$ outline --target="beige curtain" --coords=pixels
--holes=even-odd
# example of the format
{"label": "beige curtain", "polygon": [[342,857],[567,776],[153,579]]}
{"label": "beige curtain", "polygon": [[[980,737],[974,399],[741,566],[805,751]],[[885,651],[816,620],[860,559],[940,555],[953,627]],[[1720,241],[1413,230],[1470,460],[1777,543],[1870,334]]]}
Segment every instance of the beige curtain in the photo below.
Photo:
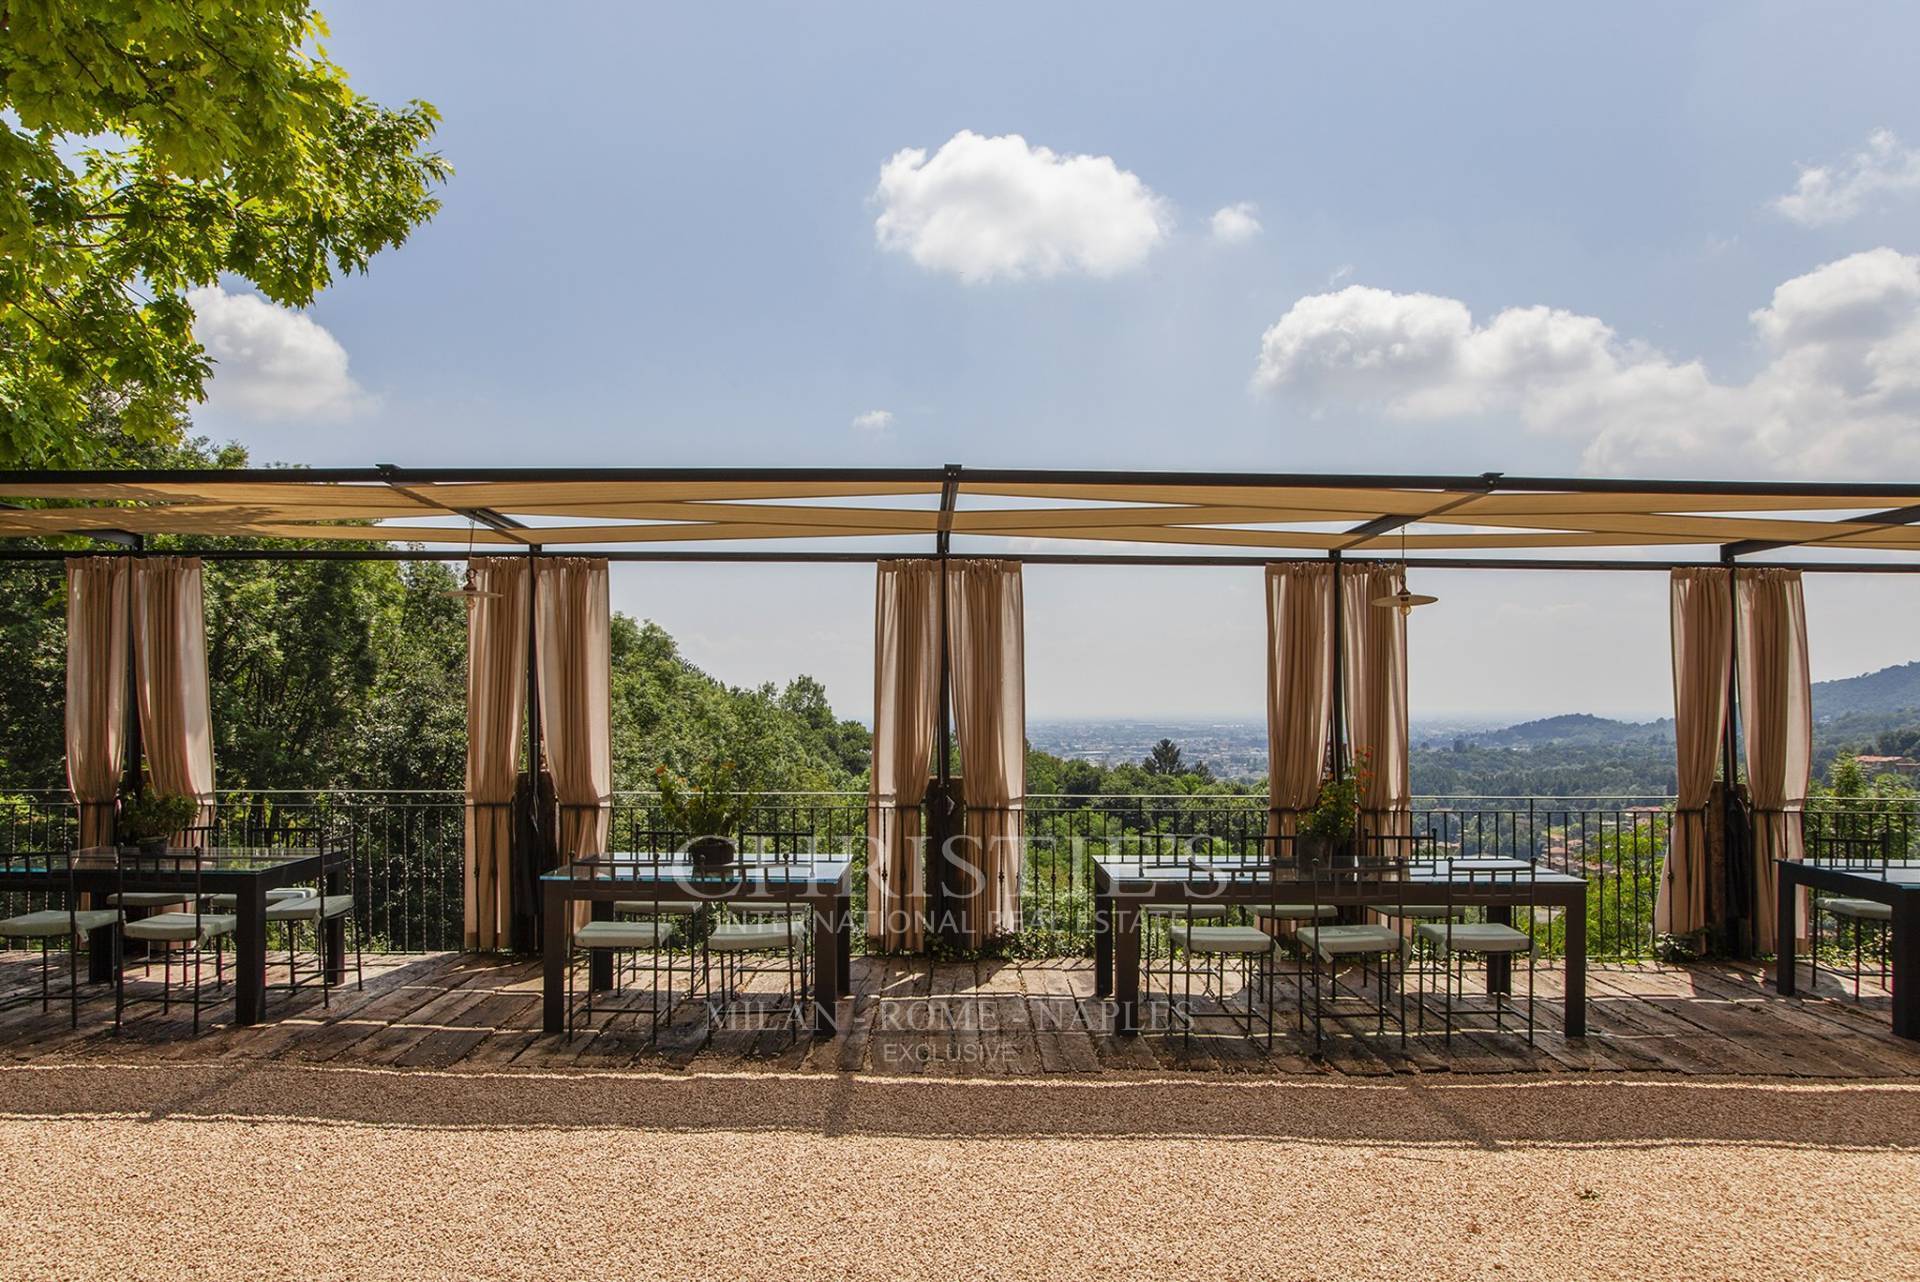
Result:
{"label": "beige curtain", "polygon": [[1411,832],[1406,617],[1396,608],[1372,604],[1376,598],[1393,594],[1402,582],[1404,567],[1390,562],[1363,567],[1345,566],[1341,569],[1342,615],[1342,683],[1347,715],[1347,741],[1356,759],[1364,752],[1371,764],[1371,783],[1361,798],[1360,829],[1361,836],[1405,836]]}
{"label": "beige curtain", "polygon": [[918,951],[924,943],[925,907],[922,809],[928,784],[929,766],[938,731],[938,564],[929,560],[881,562],[878,566],[875,611],[875,709],[868,806],[867,932],[874,948],[886,951]]}
{"label": "beige curtain", "polygon": [[1332,710],[1332,566],[1327,561],[1274,563],[1266,566],[1267,644],[1267,711],[1269,746],[1269,838],[1292,835],[1299,813],[1315,805],[1325,769]]}
{"label": "beige curtain", "polygon": [[1024,640],[1022,575],[1018,563],[984,559],[954,559],[947,566],[948,630],[954,722],[966,803],[964,840],[954,853],[958,886],[966,906],[966,936],[973,945],[1020,930],[1020,883],[1024,829],[1025,769]]}
{"label": "beige curtain", "polygon": [[1727,701],[1732,639],[1732,611],[1727,570],[1710,568],[1674,568],[1669,584],[1676,743],[1676,814],[1655,906],[1655,930],[1662,935],[1690,935],[1705,929],[1711,919],[1706,813],[1728,713]]}
{"label": "beige curtain", "polygon": [[110,845],[114,838],[115,800],[124,762],[129,648],[128,562],[125,557],[70,557],[66,562],[67,607],[66,758],[69,783],[78,811],[77,849]]}
{"label": "beige curtain", "polygon": [[1801,816],[1809,784],[1812,739],[1810,683],[1804,598],[1800,571],[1784,569],[1740,569],[1735,575],[1738,597],[1738,677],[1744,758],[1753,816],[1753,867],[1755,942],[1762,953],[1775,949],[1776,860],[1803,858]]}
{"label": "beige curtain", "polygon": [[541,719],[546,758],[553,775],[559,816],[557,849],[562,859],[604,852],[608,833],[612,786],[610,731],[610,620],[608,563],[605,558],[543,557],[538,559],[536,628]]}
{"label": "beige curtain", "polygon": [[511,938],[511,878],[512,810],[525,709],[525,683],[529,609],[527,560],[519,557],[479,557],[470,562],[473,584],[481,594],[469,602],[464,922],[465,948],[491,951],[509,946]]}
{"label": "beige curtain", "polygon": [[139,557],[132,560],[131,580],[136,682],[142,739],[148,774],[155,792],[193,797],[200,804],[196,825],[210,825],[214,819],[214,776],[201,561],[190,557]]}

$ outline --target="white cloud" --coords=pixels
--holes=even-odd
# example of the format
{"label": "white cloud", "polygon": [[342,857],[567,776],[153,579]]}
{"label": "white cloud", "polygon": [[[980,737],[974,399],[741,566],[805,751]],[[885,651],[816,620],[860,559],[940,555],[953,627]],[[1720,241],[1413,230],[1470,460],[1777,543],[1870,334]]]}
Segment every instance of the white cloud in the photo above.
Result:
{"label": "white cloud", "polygon": [[1870,475],[1920,462],[1920,258],[1880,248],[1830,263],[1778,286],[1769,305],[1749,315],[1766,364],[1745,384],[1718,382],[1699,361],[1679,361],[1617,333],[1600,319],[1542,306],[1508,308],[1481,325],[1458,299],[1357,286],[1301,299],[1263,335],[1253,383],[1261,390],[1289,389],[1315,401],[1364,407],[1405,422],[1511,414],[1535,432],[1582,442],[1588,467],[1609,470],[1696,464],[1720,471]]}
{"label": "white cloud", "polygon": [[229,294],[217,286],[192,289],[186,296],[195,313],[193,333],[215,363],[208,385],[208,404],[217,410],[260,420],[335,418],[363,409],[370,399],[350,375],[348,353],[327,330],[303,314],[277,306],[254,294]]}
{"label": "white cloud", "polygon": [[1920,192],[1920,148],[1906,148],[1891,130],[1879,129],[1870,134],[1865,146],[1834,166],[1801,167],[1794,191],[1773,200],[1775,210],[1796,223],[1811,227],[1847,221],[1865,210],[1877,198]]}
{"label": "white cloud", "polygon": [[890,411],[883,409],[873,409],[854,416],[851,424],[855,429],[871,432],[881,432],[891,428],[895,421],[895,415]]}
{"label": "white cloud", "polygon": [[1212,238],[1216,241],[1227,244],[1239,244],[1250,240],[1261,232],[1262,226],[1257,217],[1257,206],[1250,202],[1239,202],[1219,209],[1213,214],[1210,221]]}
{"label": "white cloud", "polygon": [[925,149],[902,149],[883,165],[874,198],[882,209],[874,224],[878,243],[884,250],[906,253],[922,268],[954,275],[966,283],[1053,277],[1069,270],[1105,278],[1138,266],[1171,233],[1172,217],[1168,204],[1134,175],[1104,156],[1062,156],[1012,135],[988,138],[962,130],[929,157]]}

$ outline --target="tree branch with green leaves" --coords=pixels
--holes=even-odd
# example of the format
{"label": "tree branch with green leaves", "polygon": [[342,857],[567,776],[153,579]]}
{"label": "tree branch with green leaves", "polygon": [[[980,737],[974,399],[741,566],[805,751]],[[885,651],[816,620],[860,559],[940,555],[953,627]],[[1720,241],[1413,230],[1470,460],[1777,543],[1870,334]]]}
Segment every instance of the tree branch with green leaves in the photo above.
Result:
{"label": "tree branch with green leaves", "polygon": [[439,210],[436,188],[451,176],[450,165],[430,147],[440,116],[428,102],[387,108],[353,91],[324,48],[325,22],[306,0],[241,0],[216,6],[145,0],[0,0],[0,466],[76,466],[94,461],[85,427],[90,405],[106,392],[121,400],[120,427],[137,438],[168,442],[180,436],[183,410],[203,398],[212,367],[194,335],[187,290],[238,276],[275,303],[303,308],[340,275],[364,272],[375,254],[398,245]]}

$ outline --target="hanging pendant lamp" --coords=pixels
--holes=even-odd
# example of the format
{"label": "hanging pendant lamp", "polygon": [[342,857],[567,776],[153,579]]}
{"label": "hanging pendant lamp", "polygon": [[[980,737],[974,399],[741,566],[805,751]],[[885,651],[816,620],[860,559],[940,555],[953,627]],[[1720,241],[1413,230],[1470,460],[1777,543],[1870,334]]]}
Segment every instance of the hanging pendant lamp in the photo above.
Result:
{"label": "hanging pendant lamp", "polygon": [[501,592],[481,589],[477,584],[477,577],[472,561],[474,544],[475,524],[469,517],[469,539],[466,561],[466,567],[461,587],[442,590],[441,595],[462,598],[470,603],[483,599],[496,599],[505,596]]}
{"label": "hanging pendant lamp", "polygon": [[1412,593],[1406,583],[1405,561],[1406,553],[1406,528],[1403,524],[1401,528],[1402,555],[1399,587],[1395,592],[1372,599],[1372,605],[1398,609],[1404,618],[1416,607],[1437,603],[1438,598],[1431,595]]}

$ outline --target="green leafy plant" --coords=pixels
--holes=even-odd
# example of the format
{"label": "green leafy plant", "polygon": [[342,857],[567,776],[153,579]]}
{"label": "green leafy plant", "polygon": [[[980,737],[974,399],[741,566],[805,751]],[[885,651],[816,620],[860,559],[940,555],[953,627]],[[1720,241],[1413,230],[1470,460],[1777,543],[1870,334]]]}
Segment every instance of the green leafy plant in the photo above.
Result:
{"label": "green leafy plant", "polygon": [[175,794],[159,793],[143,788],[139,794],[126,800],[122,806],[118,827],[121,839],[133,842],[142,842],[165,838],[189,826],[198,815],[198,803],[191,797]]}
{"label": "green leafy plant", "polygon": [[1355,831],[1361,800],[1370,786],[1372,778],[1371,751],[1363,748],[1355,751],[1352,761],[1329,773],[1324,777],[1315,805],[1301,817],[1299,831],[1300,835],[1325,841],[1344,841]]}
{"label": "green leafy plant", "polygon": [[655,768],[655,780],[660,796],[659,813],[670,828],[692,840],[717,837],[732,840],[755,801],[754,789],[741,778],[736,763],[730,759],[709,759],[685,777],[676,774],[663,765]]}

